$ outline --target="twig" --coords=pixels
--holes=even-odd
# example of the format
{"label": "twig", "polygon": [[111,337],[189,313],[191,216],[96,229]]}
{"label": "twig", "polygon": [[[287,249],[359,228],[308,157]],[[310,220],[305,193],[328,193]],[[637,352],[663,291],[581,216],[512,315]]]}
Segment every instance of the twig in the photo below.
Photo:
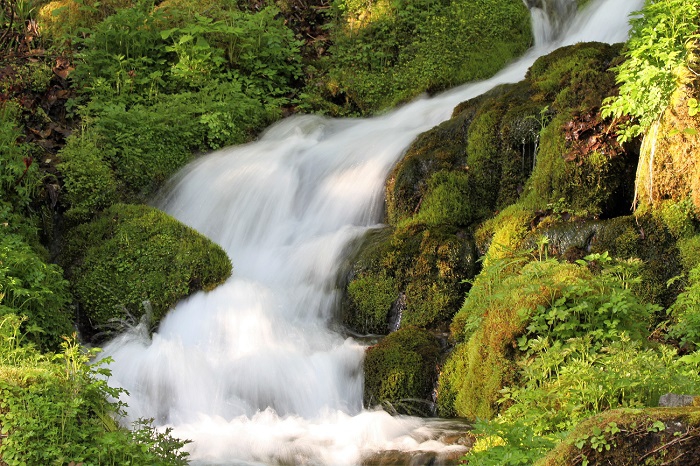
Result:
{"label": "twig", "polygon": [[682,436],[678,437],[671,441],[667,443],[663,444],[650,452],[649,452],[638,459],[640,462],[646,458],[677,443],[680,443],[689,439],[697,434],[698,430],[696,429],[686,431]]}

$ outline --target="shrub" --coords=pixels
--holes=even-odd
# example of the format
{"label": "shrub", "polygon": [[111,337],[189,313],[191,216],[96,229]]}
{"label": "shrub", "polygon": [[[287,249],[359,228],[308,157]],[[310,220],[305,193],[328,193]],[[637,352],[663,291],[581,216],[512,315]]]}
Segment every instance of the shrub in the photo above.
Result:
{"label": "shrub", "polygon": [[79,136],[68,137],[67,143],[59,154],[61,162],[57,167],[63,175],[63,184],[64,190],[62,201],[67,206],[66,217],[70,222],[88,221],[92,216],[115,203],[119,197],[119,185],[109,162],[110,154],[99,140],[94,131],[88,131]]}
{"label": "shrub", "polygon": [[[370,113],[410,99],[425,91],[434,92],[471,80],[484,78],[491,75],[529,46],[531,39],[529,16],[522,2],[511,0],[504,2],[485,0],[461,2],[447,0],[429,1],[382,0],[375,2],[334,2],[337,12],[337,19],[332,31],[333,45],[330,50],[332,61],[326,63],[327,72],[323,78],[322,88],[331,98],[346,97],[346,110]],[[319,93],[318,89],[308,88],[311,94]]]}
{"label": "shrub", "polygon": [[46,263],[20,235],[7,232],[7,227],[0,226],[0,315],[16,314],[28,317],[23,330],[32,342],[44,349],[57,348],[62,336],[72,333],[72,313],[69,307],[71,299],[67,283],[64,279],[62,270],[56,265]]}
{"label": "shrub", "polygon": [[74,464],[78,463],[101,465],[128,464],[184,465],[188,454],[180,451],[186,442],[172,437],[169,430],[158,432],[147,419],[135,423],[133,432],[119,427],[116,420],[123,415],[123,404],[107,400],[116,399],[124,390],[109,387],[106,380],[110,374],[104,360],[98,364],[88,365],[97,350],[87,351],[75,342],[75,336],[65,339],[60,354],[41,354],[32,347],[23,344],[20,329],[21,319],[11,314],[0,317],[0,398],[3,408],[0,417],[3,428],[3,441],[0,445],[0,455],[4,464],[15,466],[31,464]]}

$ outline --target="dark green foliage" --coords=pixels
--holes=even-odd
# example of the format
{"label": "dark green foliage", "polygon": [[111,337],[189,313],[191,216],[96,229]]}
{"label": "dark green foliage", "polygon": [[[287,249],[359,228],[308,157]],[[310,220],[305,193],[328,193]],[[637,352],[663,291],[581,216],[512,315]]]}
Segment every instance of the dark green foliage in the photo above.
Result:
{"label": "dark green foliage", "polygon": [[39,182],[39,175],[38,170],[31,157],[30,146],[19,142],[20,135],[19,124],[20,108],[12,102],[0,102],[0,199],[9,204],[14,211],[21,214],[25,214],[36,193]]}
{"label": "dark green foliage", "polygon": [[[381,0],[376,2],[335,1],[334,6],[338,9],[336,23],[333,32],[332,60],[327,63],[321,91],[336,99],[343,96],[346,108],[364,113],[373,112],[412,98],[425,91],[434,92],[471,80],[484,78],[491,75],[530,45],[530,27],[528,13],[522,2],[515,0],[502,1],[484,0],[462,2],[446,0],[432,1]],[[318,93],[318,89],[310,88],[311,94]]]}
{"label": "dark green foliage", "polygon": [[231,263],[222,249],[196,232],[156,209],[146,206],[116,204],[90,223],[78,226],[69,233],[63,257],[75,296],[84,312],[81,323],[89,334],[103,329],[113,320],[124,320],[128,314],[136,318],[144,314],[143,301],[149,301],[153,309],[152,324],[156,324],[177,301],[198,290],[214,288],[231,274]]}
{"label": "dark green foliage", "polygon": [[108,387],[106,379],[111,373],[105,366],[106,360],[88,366],[96,351],[87,352],[77,344],[73,338],[65,338],[61,353],[45,355],[22,343],[22,335],[19,329],[21,320],[13,315],[4,315],[0,320],[0,398],[3,441],[0,445],[0,455],[4,464],[11,466],[55,464],[75,464],[114,465],[119,464],[160,465],[185,465],[188,454],[180,451],[186,442],[171,437],[169,430],[158,432],[147,419],[136,422],[132,431],[119,427],[116,420],[123,415],[123,403],[107,401],[108,397],[115,400],[124,390]]}
{"label": "dark green foliage", "polygon": [[367,406],[382,404],[402,413],[429,413],[430,409],[426,410],[424,404],[430,404],[431,392],[436,375],[435,370],[440,349],[437,339],[427,331],[412,327],[406,327],[385,337],[382,341],[367,350],[364,364],[365,378],[364,400]]}

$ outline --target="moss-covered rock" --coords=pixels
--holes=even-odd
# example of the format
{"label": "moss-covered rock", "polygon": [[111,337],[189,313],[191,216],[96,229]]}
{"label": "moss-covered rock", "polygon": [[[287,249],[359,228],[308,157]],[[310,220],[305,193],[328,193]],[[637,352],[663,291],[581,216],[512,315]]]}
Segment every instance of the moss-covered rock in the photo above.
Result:
{"label": "moss-covered rock", "polygon": [[565,440],[544,458],[536,463],[536,466],[561,466],[581,463],[585,459],[588,464],[601,464],[617,466],[626,466],[631,464],[680,466],[700,464],[700,406],[677,408],[623,409],[613,410],[597,415],[582,423],[569,433]]}
{"label": "moss-covered rock", "polygon": [[432,403],[431,393],[437,376],[436,371],[440,349],[439,341],[429,332],[413,327],[405,327],[389,335],[377,344],[367,349],[364,364],[365,381],[364,396],[365,405],[372,406],[380,404],[391,407],[397,412],[415,414],[430,414]]}
{"label": "moss-covered rock", "polygon": [[501,397],[500,390],[513,382],[516,374],[517,339],[524,331],[529,317],[540,305],[546,308],[556,300],[568,285],[589,275],[588,269],[555,261],[531,262],[523,266],[527,259],[522,256],[519,260],[505,259],[493,262],[481,272],[476,279],[464,304],[453,320],[451,329],[452,335],[459,344],[448,358],[440,375],[438,398],[438,406],[440,414],[486,419],[493,417],[498,411],[497,401]]}
{"label": "moss-covered rock", "polygon": [[642,260],[641,281],[633,286],[639,296],[646,301],[656,303],[666,307],[671,305],[680,291],[680,283],[676,282],[669,285],[669,280],[681,274],[682,270],[681,257],[674,237],[660,220],[650,215],[644,215],[639,217],[629,216],[611,219],[601,223],[597,232],[591,240],[590,251],[594,253],[609,252],[612,256],[624,259],[636,258]]}
{"label": "moss-covered rock", "polygon": [[225,280],[231,274],[231,264],[226,254],[220,247],[198,233],[157,209],[143,205],[115,204],[92,222],[81,225],[68,232],[65,247],[61,258],[66,267],[71,286],[80,308],[79,323],[87,335],[93,334],[97,331],[105,331],[113,320],[123,320],[130,316],[137,319],[145,313],[143,302],[149,301],[153,312],[151,324],[155,325],[177,301],[198,290],[209,290]]}
{"label": "moss-covered rock", "polygon": [[368,234],[355,257],[347,282],[343,311],[343,322],[353,330],[364,333],[385,333],[401,325],[414,325],[426,328],[447,328],[452,317],[459,307],[468,288],[467,280],[473,277],[477,271],[475,251],[471,237],[463,230],[453,227],[429,227],[419,224],[411,224],[397,229],[389,228]]}

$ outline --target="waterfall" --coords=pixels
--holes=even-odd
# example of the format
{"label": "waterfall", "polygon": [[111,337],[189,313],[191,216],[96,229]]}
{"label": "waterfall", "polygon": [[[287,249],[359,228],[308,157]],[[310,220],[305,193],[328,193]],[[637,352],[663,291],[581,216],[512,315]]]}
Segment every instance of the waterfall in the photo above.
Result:
{"label": "waterfall", "polygon": [[105,355],[113,357],[111,383],[128,389],[128,419],[153,418],[159,426],[171,426],[175,436],[194,440],[188,447],[193,461],[199,464],[356,464],[370,452],[389,450],[435,450],[457,448],[434,441],[435,421],[403,416],[393,417],[381,410],[362,407],[362,362],[364,346],[334,330],[334,313],[340,295],[335,285],[345,246],[381,222],[384,179],[415,137],[448,118],[455,105],[503,83],[518,82],[537,57],[561,45],[590,40],[611,42],[626,40],[628,14],[642,6],[643,0],[595,0],[566,24],[558,25],[559,35],[544,26],[545,14],[533,14],[534,27],[549,39],[491,79],[457,88],[434,98],[418,100],[383,116],[369,119],[330,119],[317,116],[299,116],[286,119],[273,126],[255,143],[224,149],[195,161],[172,181],[158,206],[214,240],[227,251],[234,264],[233,277],[215,290],[190,296],[167,315],[151,338],[142,326],[128,331],[105,346]]}

